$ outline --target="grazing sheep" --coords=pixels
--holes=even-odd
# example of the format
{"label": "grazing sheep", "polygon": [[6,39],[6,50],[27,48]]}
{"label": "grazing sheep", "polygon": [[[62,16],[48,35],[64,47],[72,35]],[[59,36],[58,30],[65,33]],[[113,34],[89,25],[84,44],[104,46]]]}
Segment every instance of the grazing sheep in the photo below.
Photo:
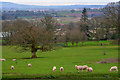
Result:
{"label": "grazing sheep", "polygon": [[28,64],[29,69],[31,66],[31,64]]}
{"label": "grazing sheep", "polygon": [[83,66],[83,70],[85,70],[89,67],[86,65],[85,65]]}
{"label": "grazing sheep", "polygon": [[16,61],[16,59],[11,59],[14,61]]}
{"label": "grazing sheep", "polygon": [[76,70],[79,72],[79,66],[75,65]]}
{"label": "grazing sheep", "polygon": [[75,65],[76,70],[79,72],[79,70],[82,71],[83,70],[83,66],[79,66]]}
{"label": "grazing sheep", "polygon": [[11,70],[15,69],[14,68],[14,66],[11,66]]}
{"label": "grazing sheep", "polygon": [[1,61],[6,61],[6,59],[1,59]]}
{"label": "grazing sheep", "polygon": [[80,71],[83,71],[83,66],[78,66]]}
{"label": "grazing sheep", "polygon": [[110,68],[110,72],[116,70],[114,71],[118,71],[118,70],[116,66],[114,66]]}
{"label": "grazing sheep", "polygon": [[60,72],[64,71],[63,70],[63,67],[60,67]]}
{"label": "grazing sheep", "polygon": [[93,71],[92,67],[88,67],[86,70],[86,71],[91,72]]}
{"label": "grazing sheep", "polygon": [[53,67],[53,72],[56,71],[56,66]]}

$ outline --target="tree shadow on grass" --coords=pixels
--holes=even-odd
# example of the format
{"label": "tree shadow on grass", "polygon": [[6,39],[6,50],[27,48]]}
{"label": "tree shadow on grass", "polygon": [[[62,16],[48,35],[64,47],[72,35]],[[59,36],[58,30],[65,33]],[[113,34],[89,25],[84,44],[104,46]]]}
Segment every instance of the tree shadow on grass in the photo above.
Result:
{"label": "tree shadow on grass", "polygon": [[98,63],[116,63],[120,60],[119,59],[113,58],[109,58],[107,59],[102,60],[99,62],[95,62]]}
{"label": "tree shadow on grass", "polygon": [[23,59],[32,59],[43,58],[48,58],[46,57],[38,57],[34,58],[28,57],[30,58],[20,58]]}

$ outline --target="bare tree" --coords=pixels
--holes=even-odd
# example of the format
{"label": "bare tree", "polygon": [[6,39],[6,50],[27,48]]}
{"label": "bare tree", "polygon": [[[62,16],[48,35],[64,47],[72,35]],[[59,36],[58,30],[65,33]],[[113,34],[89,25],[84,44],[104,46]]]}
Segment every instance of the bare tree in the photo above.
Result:
{"label": "bare tree", "polygon": [[3,39],[8,43],[9,43],[9,39],[10,35],[12,35],[13,34],[21,28],[29,25],[29,22],[25,20],[23,20],[17,19],[19,20],[9,21],[3,21],[2,24],[2,31]]}
{"label": "bare tree", "polygon": [[100,42],[98,41],[105,38],[105,32],[104,28],[96,28],[96,35],[95,36],[97,41]]}
{"label": "bare tree", "polygon": [[57,21],[51,16],[47,15],[42,19],[41,20],[42,26],[46,28],[46,30],[53,31],[57,28],[58,24]]}
{"label": "bare tree", "polygon": [[73,28],[75,29],[70,30],[70,36],[69,37],[73,47],[75,42],[76,44],[77,47],[78,45],[78,44],[80,41],[83,42],[85,41],[87,37],[86,37],[85,33],[81,31],[77,28]]}
{"label": "bare tree", "polygon": [[[36,53],[38,49],[43,51],[51,49],[51,47],[50,47],[52,43],[52,33],[51,33],[47,31],[46,30],[46,29],[40,27],[28,26],[23,28],[22,28],[18,30],[18,31],[11,35],[10,40],[10,44],[23,47],[25,50],[31,50],[32,54],[32,57],[30,58],[36,58],[36,56],[37,58]],[[43,46],[44,44],[44,48]]]}
{"label": "bare tree", "polygon": [[8,32],[10,32],[9,27],[10,29],[11,25],[9,21],[5,21],[3,22],[2,23],[2,34],[3,38],[1,39],[5,40],[6,44],[8,42],[9,34]]}
{"label": "bare tree", "polygon": [[[105,14],[104,18],[105,18],[107,22],[106,27],[108,24],[109,28],[115,29],[114,30],[117,32],[115,34],[119,35],[118,34],[119,29],[118,29],[120,26],[120,18],[119,20],[120,16],[120,0],[119,2],[115,2],[117,3],[113,2],[108,4],[107,5],[104,9],[104,14]],[[107,28],[108,28],[108,27],[107,26]]]}
{"label": "bare tree", "polygon": [[54,33],[53,31],[49,31],[44,27],[43,27],[40,25],[35,26],[35,25],[32,24],[27,21],[23,20],[16,20],[12,22],[11,25],[12,25],[9,29],[8,27],[8,31],[12,32],[9,37],[9,44],[11,45],[15,45],[17,48],[18,46],[22,47],[22,49],[26,50],[30,50],[32,53],[32,57],[30,58],[35,58],[37,57],[36,52],[39,50],[43,51],[47,51],[52,49],[54,45],[53,40],[54,42]]}
{"label": "bare tree", "polygon": [[81,31],[86,33],[87,35],[88,29],[88,23],[86,22],[80,21],[76,24],[78,24],[79,28]]}

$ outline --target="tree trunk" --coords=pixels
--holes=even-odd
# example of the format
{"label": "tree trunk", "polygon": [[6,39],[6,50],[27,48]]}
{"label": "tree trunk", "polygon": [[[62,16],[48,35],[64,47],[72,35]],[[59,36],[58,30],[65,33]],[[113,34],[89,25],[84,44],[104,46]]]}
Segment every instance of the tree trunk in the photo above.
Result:
{"label": "tree trunk", "polygon": [[74,42],[72,42],[72,46],[74,46]]}
{"label": "tree trunk", "polygon": [[66,41],[65,45],[68,47],[68,43]]}
{"label": "tree trunk", "polygon": [[32,57],[30,58],[37,58],[36,53],[37,52],[32,52]]}
{"label": "tree trunk", "polygon": [[81,45],[82,47],[83,45],[83,41]]}
{"label": "tree trunk", "polygon": [[78,46],[78,42],[76,42],[76,46]]}
{"label": "tree trunk", "polygon": [[99,46],[99,39],[97,42],[97,46]]}
{"label": "tree trunk", "polygon": [[33,43],[31,47],[32,57],[30,58],[37,58],[36,54],[37,50],[37,47],[36,49],[34,44]]}

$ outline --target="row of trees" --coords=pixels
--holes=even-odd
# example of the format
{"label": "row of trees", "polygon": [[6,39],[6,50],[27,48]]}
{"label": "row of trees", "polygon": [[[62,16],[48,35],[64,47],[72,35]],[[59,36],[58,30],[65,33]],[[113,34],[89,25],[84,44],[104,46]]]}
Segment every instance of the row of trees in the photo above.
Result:
{"label": "row of trees", "polygon": [[[66,15],[70,13],[81,13],[81,10],[78,11],[74,10],[63,10],[57,11],[53,10],[43,11],[36,11],[22,10],[9,11],[5,11],[3,10],[2,14],[1,18],[2,16],[2,20],[11,20],[24,18],[33,19],[41,18],[45,16],[46,15],[50,15],[54,17],[69,17],[67,16],[72,17],[78,17],[78,15],[73,15],[75,14],[71,15]],[[100,9],[92,9],[88,8],[90,9],[87,8],[87,11],[90,12],[98,12],[96,13],[98,14],[94,13],[88,15],[89,17],[93,17],[98,15],[102,15],[104,13],[101,13]],[[67,13],[67,14],[63,14],[66,13]]]}

